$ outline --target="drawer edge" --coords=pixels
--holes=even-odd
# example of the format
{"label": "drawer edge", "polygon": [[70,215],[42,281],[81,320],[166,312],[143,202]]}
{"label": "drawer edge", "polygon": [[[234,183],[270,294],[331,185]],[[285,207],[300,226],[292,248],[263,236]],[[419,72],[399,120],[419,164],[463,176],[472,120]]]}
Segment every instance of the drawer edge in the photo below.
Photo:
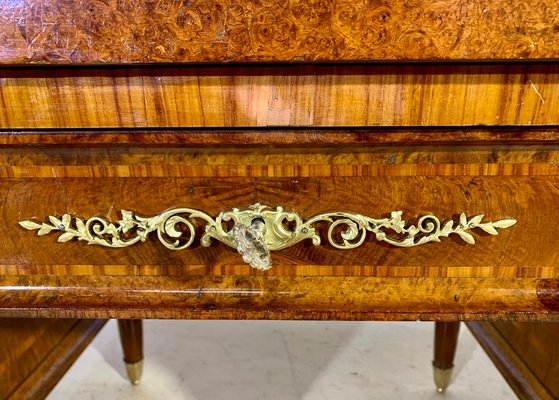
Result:
{"label": "drawer edge", "polygon": [[556,280],[540,279],[443,278],[403,278],[262,276],[126,277],[100,276],[5,276],[0,281],[0,317],[111,318],[266,319],[351,320],[473,320],[477,319],[496,320],[506,319],[525,320],[559,320],[559,286]]}

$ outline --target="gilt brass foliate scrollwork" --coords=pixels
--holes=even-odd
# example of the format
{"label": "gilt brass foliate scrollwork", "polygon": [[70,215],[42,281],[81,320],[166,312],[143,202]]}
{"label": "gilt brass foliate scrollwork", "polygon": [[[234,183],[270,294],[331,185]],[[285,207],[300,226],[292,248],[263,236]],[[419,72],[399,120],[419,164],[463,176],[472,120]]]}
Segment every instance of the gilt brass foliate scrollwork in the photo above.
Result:
{"label": "gilt brass foliate scrollwork", "polygon": [[170,250],[181,250],[190,247],[194,242],[197,228],[205,229],[199,240],[202,246],[208,247],[214,239],[238,250],[245,261],[255,268],[265,270],[271,267],[270,251],[285,249],[308,238],[316,246],[321,245],[321,237],[317,229],[325,223],[327,227],[326,237],[330,245],[338,249],[352,249],[361,246],[370,232],[376,240],[400,247],[412,247],[431,242],[440,242],[441,238],[454,234],[469,244],[475,244],[474,236],[468,231],[477,228],[491,235],[498,235],[497,228],[508,228],[517,222],[513,219],[505,219],[493,222],[483,222],[483,214],[468,218],[463,212],[458,221],[450,220],[443,223],[435,216],[427,215],[419,218],[416,225],[407,226],[400,211],[393,211],[388,218],[374,219],[358,213],[338,211],[319,214],[304,221],[297,213],[283,210],[282,206],[274,209],[264,205],[255,204],[241,210],[236,208],[222,212],[215,218],[201,211],[188,208],[176,208],[151,217],[141,217],[130,211],[121,211],[122,219],[115,224],[97,216],[86,220],[66,214],[61,217],[49,216],[48,222],[20,221],[20,225],[29,230],[36,230],[39,236],[54,232],[62,232],[57,241],[64,242],[76,239],[92,244],[115,248],[127,247],[146,240],[149,234],[155,232],[160,242]]}

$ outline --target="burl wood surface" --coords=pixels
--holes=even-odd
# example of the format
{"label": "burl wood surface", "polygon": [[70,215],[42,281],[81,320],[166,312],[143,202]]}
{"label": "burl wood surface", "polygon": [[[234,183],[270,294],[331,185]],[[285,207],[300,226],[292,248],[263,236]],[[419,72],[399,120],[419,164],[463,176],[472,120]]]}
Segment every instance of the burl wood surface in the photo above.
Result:
{"label": "burl wood surface", "polygon": [[559,66],[555,64],[495,65],[444,65],[310,66],[219,68],[214,67],[98,69],[0,69],[0,129],[86,128],[253,127],[320,127],[407,126],[411,127],[466,126],[559,125]]}
{"label": "burl wood surface", "polygon": [[138,276],[54,276],[36,275],[2,276],[0,280],[1,311],[4,316],[27,317],[133,318],[236,319],[351,320],[440,320],[445,321],[490,319],[545,320],[559,320],[559,309],[548,308],[539,301],[539,287],[549,281],[544,279],[464,278],[341,277],[323,276],[254,276]]}
{"label": "burl wood surface", "polygon": [[559,6],[555,0],[474,0],[465,2],[456,0],[408,0],[404,1],[360,0],[307,1],[303,0],[192,0],[188,1],[114,0],[69,0],[1,0],[0,5],[0,63],[139,63],[162,62],[324,61],[405,60],[464,60],[553,59],[559,56]]}

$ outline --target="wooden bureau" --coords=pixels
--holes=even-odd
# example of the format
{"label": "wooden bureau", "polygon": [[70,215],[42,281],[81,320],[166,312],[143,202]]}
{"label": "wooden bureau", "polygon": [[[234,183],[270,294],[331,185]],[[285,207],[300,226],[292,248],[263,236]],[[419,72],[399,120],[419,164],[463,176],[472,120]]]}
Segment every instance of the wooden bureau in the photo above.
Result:
{"label": "wooden bureau", "polygon": [[[559,156],[559,7],[556,1],[491,0],[451,1],[288,1],[266,0],[120,1],[0,1],[0,192],[2,196],[0,232],[0,316],[103,319],[185,318],[250,319],[433,320],[457,329],[456,320],[556,321],[559,316],[558,244]],[[262,271],[248,266],[234,248],[245,237],[260,255],[271,247],[272,268]],[[267,229],[233,237],[240,220],[248,226],[261,220]]]}

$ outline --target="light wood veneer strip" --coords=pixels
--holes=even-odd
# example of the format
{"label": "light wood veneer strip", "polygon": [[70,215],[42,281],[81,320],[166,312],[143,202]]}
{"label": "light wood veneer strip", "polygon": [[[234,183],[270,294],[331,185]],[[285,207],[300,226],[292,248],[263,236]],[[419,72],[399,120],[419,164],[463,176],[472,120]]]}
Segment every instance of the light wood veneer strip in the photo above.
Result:
{"label": "light wood veneer strip", "polygon": [[0,70],[0,129],[87,128],[259,127],[402,126],[559,125],[559,66],[550,64],[535,65],[353,66],[295,66],[283,68],[180,68],[117,70],[94,69],[82,70]]}

